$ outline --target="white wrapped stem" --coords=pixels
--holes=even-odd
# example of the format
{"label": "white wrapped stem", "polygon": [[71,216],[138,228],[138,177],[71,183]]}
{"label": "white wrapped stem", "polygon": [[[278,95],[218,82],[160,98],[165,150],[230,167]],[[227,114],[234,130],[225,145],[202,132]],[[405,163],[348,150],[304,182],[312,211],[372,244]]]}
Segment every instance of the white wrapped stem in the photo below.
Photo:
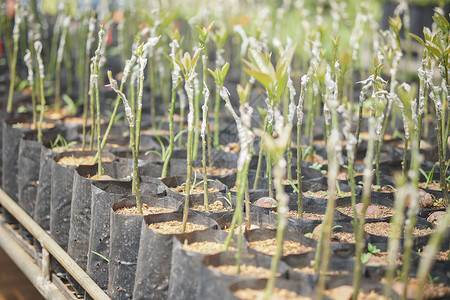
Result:
{"label": "white wrapped stem", "polygon": [[303,118],[304,114],[303,111],[303,104],[306,96],[307,88],[308,83],[310,78],[309,77],[308,75],[303,75],[301,79],[301,89],[298,103],[297,108],[297,125],[301,126],[303,122]]}
{"label": "white wrapped stem", "polygon": [[209,90],[205,81],[203,81],[203,89],[204,103],[202,107],[203,117],[200,134],[202,138],[205,138],[206,134],[206,127],[208,115],[208,103],[210,95],[210,94]]}
{"label": "white wrapped stem", "polygon": [[116,79],[110,78],[110,84],[106,86],[108,86],[111,87],[119,96],[122,100],[123,103],[125,107],[125,114],[127,118],[129,125],[130,128],[134,128],[134,123],[132,110],[126,97],[124,93],[122,93],[118,88]]}
{"label": "white wrapped stem", "polygon": [[43,79],[44,79],[45,76],[44,71],[44,66],[43,61],[41,56],[42,48],[42,43],[39,41],[35,41],[34,43],[34,47],[36,52],[36,56],[38,64],[40,78]]}
{"label": "white wrapped stem", "polygon": [[31,55],[31,53],[29,49],[26,49],[26,53],[24,57],[24,61],[26,65],[28,70],[28,74],[27,79],[28,80],[30,85],[33,86],[34,84],[34,80],[33,65],[33,61]]}

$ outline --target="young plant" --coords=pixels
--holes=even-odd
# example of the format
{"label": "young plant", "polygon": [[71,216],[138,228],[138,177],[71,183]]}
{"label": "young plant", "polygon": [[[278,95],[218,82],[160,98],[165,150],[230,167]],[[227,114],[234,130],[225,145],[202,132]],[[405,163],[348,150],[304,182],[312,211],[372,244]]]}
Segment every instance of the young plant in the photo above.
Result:
{"label": "young plant", "polygon": [[[68,29],[70,22],[70,16],[66,16],[63,18],[62,25],[62,30],[57,54],[56,63],[55,87],[55,113],[59,113],[62,105],[60,89],[62,87],[60,86],[61,80],[60,76],[61,74],[61,66],[63,58],[65,45],[66,41],[66,37]],[[70,70],[69,72],[66,73],[70,73]]]}
{"label": "young plant", "polygon": [[387,250],[388,254],[388,264],[385,277],[386,281],[383,292],[386,297],[390,297],[392,285],[397,267],[396,264],[396,259],[397,259],[400,247],[400,239],[405,217],[404,212],[405,207],[406,199],[409,195],[410,186],[405,183],[406,178],[402,176],[396,176],[396,185],[398,188],[395,194],[394,210],[394,214],[391,220],[391,233],[389,237]]}
{"label": "young plant", "polygon": [[[225,64],[225,59],[224,61],[223,55],[225,44],[227,40],[229,32],[224,25],[221,30],[217,30],[213,33],[212,38],[216,45],[216,55],[215,66],[221,66]],[[219,112],[220,114],[220,98],[221,100],[219,89],[216,89],[215,92],[214,116],[214,133],[213,144],[214,148],[218,149],[220,145],[219,137],[220,129]]]}
{"label": "young plant", "polygon": [[[126,97],[118,88],[117,81],[113,79],[111,71],[108,71],[109,85],[120,97],[125,107],[125,113],[129,124],[130,132],[130,140],[132,152],[133,160],[133,175],[132,190],[136,197],[136,207],[138,212],[142,214],[142,206],[140,186],[140,182],[138,164],[139,143],[139,139],[137,137],[138,133],[140,136],[140,120],[134,121],[134,116],[132,110]],[[139,79],[139,93],[138,100],[140,97],[140,105],[142,108],[142,92],[144,77],[144,71],[147,61],[145,57],[144,59],[142,54],[143,50],[143,43],[137,51],[140,78]],[[139,100],[138,105],[139,107]]]}
{"label": "young plant", "polygon": [[32,110],[33,116],[32,129],[36,129],[37,127],[37,114],[36,101],[35,84],[34,79],[33,64],[33,60],[31,55],[31,51],[28,49],[26,49],[26,54],[24,57],[24,61],[28,69],[28,74],[27,79],[30,87],[32,100]]}
{"label": "young plant", "polygon": [[[226,252],[228,248],[233,236],[235,226],[237,225],[239,229],[238,244],[238,254],[237,258],[238,274],[240,271],[240,267],[242,247],[243,235],[242,229],[243,219],[242,213],[243,207],[244,194],[248,193],[248,172],[251,159],[252,147],[254,138],[254,134],[251,128],[251,116],[253,112],[253,108],[248,104],[248,96],[250,92],[250,84],[246,84],[245,89],[240,85],[237,86],[237,90],[240,104],[239,110],[240,118],[236,113],[230,102],[229,96],[229,92],[224,86],[224,81],[230,64],[226,63],[221,69],[218,68],[214,71],[207,69],[214,78],[221,97],[224,101],[226,107],[236,122],[240,146],[240,150],[237,166],[237,176],[236,181],[237,193],[235,213],[232,220],[231,229],[226,239],[224,247]],[[251,225],[249,203],[249,197],[245,195],[246,201],[246,226],[247,228]]]}
{"label": "young plant", "polygon": [[23,8],[19,6],[19,2],[17,2],[14,8],[15,13],[14,17],[13,40],[13,54],[11,58],[10,71],[10,81],[8,97],[7,104],[7,113],[11,113],[12,111],[13,95],[15,87],[16,70],[17,58],[19,50],[20,26],[23,20],[22,11]]}
{"label": "young plant", "polygon": [[[180,74],[181,68],[176,62],[176,58],[177,50],[179,47],[178,38],[176,35],[170,44],[171,50],[170,59],[171,57],[172,77],[172,86],[171,103],[171,107],[169,113],[169,148],[166,159],[164,161],[163,167],[161,175],[161,178],[166,178],[167,172],[169,165],[173,152],[175,140],[174,139],[174,118],[176,99],[178,86],[179,86],[181,82],[181,78]],[[179,129],[182,131],[182,128]]]}
{"label": "young plant", "polygon": [[377,246],[370,244],[372,243],[368,243],[367,248],[367,250],[368,252],[362,254],[361,257],[361,261],[363,264],[367,264],[369,261],[372,255],[373,255],[381,251],[381,250],[376,247]]}
{"label": "young plant", "polygon": [[[91,70],[92,74],[91,75],[91,116],[93,120],[94,120],[94,111],[93,109],[95,100],[96,120],[96,126],[94,126],[94,121],[92,122],[93,125],[91,129],[91,134],[96,128],[97,132],[97,147],[98,167],[98,171],[97,175],[99,176],[103,175],[102,161],[101,154],[102,149],[101,146],[102,142],[101,137],[101,127],[100,108],[99,85],[99,64],[103,54],[101,50],[103,42],[103,39],[105,32],[102,25],[100,28],[98,35],[98,46],[92,59]],[[93,141],[93,134],[91,136],[91,142],[90,140],[91,149],[92,151]]]}
{"label": "young plant", "polygon": [[[194,94],[193,81],[197,75],[195,68],[202,49],[197,49],[192,57],[187,51],[185,53],[182,59],[177,59],[177,63],[180,67],[184,77],[185,81],[185,90],[188,97],[189,104],[188,123],[187,157],[187,174],[186,189],[182,228],[181,227],[181,232],[184,234],[188,215],[191,181],[193,151],[194,116],[195,112],[194,98]],[[203,191],[206,193],[208,191]]]}
{"label": "young plant", "polygon": [[433,101],[435,105],[435,109],[437,120],[437,134],[440,169],[440,187],[443,192],[446,207],[448,204],[448,197],[447,184],[445,180],[446,152],[446,146],[450,131],[450,122],[448,119],[448,107],[450,100],[450,96],[449,92],[450,86],[450,66],[449,57],[450,53],[448,49],[450,45],[450,39],[449,35],[450,29],[450,23],[443,15],[436,11],[436,15],[432,18],[439,28],[435,33],[431,33],[428,29],[424,29],[424,40],[414,34],[410,34],[428,50],[428,56],[434,60],[438,66],[438,69],[442,78],[442,82],[441,86],[446,88],[441,88],[433,85],[432,81],[433,73],[431,72],[423,74],[426,77],[424,79],[430,91],[430,97]]}
{"label": "young plant", "polygon": [[88,23],[88,31],[86,41],[86,46],[84,56],[84,78],[83,82],[84,90],[82,95],[83,99],[83,122],[82,145],[82,149],[85,150],[86,138],[86,134],[88,115],[89,93],[89,85],[90,81],[89,74],[88,70],[90,70],[90,65],[89,61],[91,51],[91,47],[93,42],[93,35],[95,28],[96,21],[95,17],[91,16]]}
{"label": "young plant", "polygon": [[313,263],[315,270],[319,272],[319,279],[317,285],[318,292],[317,296],[318,300],[323,298],[323,292],[325,288],[326,274],[328,268],[331,250],[330,247],[330,240],[333,224],[334,211],[336,203],[337,193],[336,195],[337,188],[336,184],[341,159],[341,148],[339,135],[338,112],[337,110],[339,105],[337,98],[337,87],[336,78],[332,79],[332,73],[331,68],[328,64],[325,80],[327,90],[325,98],[325,103],[327,104],[330,114],[328,121],[331,127],[330,135],[327,141],[328,167],[328,175],[327,179],[328,189],[328,195],[327,206],[316,250],[314,263]]}
{"label": "young plant", "polygon": [[270,299],[275,284],[275,280],[279,262],[283,253],[284,235],[287,222],[287,217],[286,215],[289,210],[288,204],[289,200],[289,196],[285,193],[282,181],[286,167],[286,161],[284,157],[284,154],[288,146],[292,130],[292,124],[284,124],[284,119],[277,109],[274,114],[275,122],[275,131],[279,137],[275,139],[266,132],[266,136],[263,140],[263,146],[266,152],[270,154],[274,161],[274,178],[276,193],[276,197],[278,202],[277,211],[277,233],[276,240],[277,244],[276,251],[272,258],[271,265],[271,274],[267,282],[265,293],[265,299]]}
{"label": "young plant", "polygon": [[[286,87],[288,80],[288,70],[293,57],[296,45],[295,44],[285,50],[279,59],[275,68],[271,62],[271,55],[266,53],[264,54],[256,49],[249,49],[248,57],[250,61],[243,60],[248,68],[245,72],[256,79],[260,83],[263,85],[266,90],[267,94],[266,102],[268,109],[266,117],[267,125],[266,132],[268,132],[270,137],[273,133],[273,115],[275,110],[279,108],[281,97]],[[266,168],[269,185],[269,197],[273,198],[272,165],[272,161],[269,153],[266,153]]]}
{"label": "young plant", "polygon": [[361,212],[355,219],[358,219],[358,228],[355,234],[355,243],[356,247],[355,252],[355,259],[353,283],[353,287],[355,291],[353,295],[353,299],[355,300],[359,292],[361,276],[361,259],[362,253],[364,246],[364,235],[365,217],[367,209],[370,203],[371,187],[373,179],[373,164],[375,141],[375,126],[376,120],[371,116],[368,121],[369,123],[369,137],[366,156],[364,159],[365,166],[363,178],[364,184],[362,196],[362,200],[363,206]]}
{"label": "young plant", "polygon": [[[212,156],[211,158],[211,141],[209,124],[208,109],[208,105],[209,95],[207,75],[208,61],[208,49],[207,44],[208,36],[215,22],[211,22],[208,26],[201,28],[197,26],[197,30],[199,34],[199,48],[203,49],[202,60],[202,74],[203,86],[202,93],[204,97],[208,93],[208,99],[205,98],[204,106],[202,107],[203,113],[203,122],[205,122],[204,128],[208,131],[208,135],[200,133],[201,139],[207,139],[208,148],[208,163],[211,167]],[[198,151],[199,136],[198,131],[200,127],[200,86],[196,90],[195,107],[196,113],[195,113],[194,136],[194,146],[193,159],[196,160],[197,159]],[[196,84],[200,83],[197,80]],[[206,112],[206,118],[204,117]],[[206,152],[206,149],[202,150]],[[204,157],[206,154],[203,154]],[[206,176],[206,173],[203,175]]]}
{"label": "young plant", "polygon": [[301,135],[303,120],[304,113],[303,112],[303,105],[307,91],[307,87],[309,79],[309,75],[304,75],[301,79],[301,88],[300,95],[297,106],[297,182],[298,198],[297,200],[298,218],[302,218],[303,211],[302,198],[302,174],[301,170],[302,152],[301,139]]}
{"label": "young plant", "polygon": [[44,71],[44,66],[41,55],[42,49],[42,44],[39,40],[34,43],[34,47],[36,54],[38,69],[39,72],[37,72],[38,76],[37,75],[38,80],[40,96],[40,112],[38,126],[38,141],[42,143],[42,127],[44,119],[45,109],[45,104],[46,104],[44,92],[44,80],[45,76]]}

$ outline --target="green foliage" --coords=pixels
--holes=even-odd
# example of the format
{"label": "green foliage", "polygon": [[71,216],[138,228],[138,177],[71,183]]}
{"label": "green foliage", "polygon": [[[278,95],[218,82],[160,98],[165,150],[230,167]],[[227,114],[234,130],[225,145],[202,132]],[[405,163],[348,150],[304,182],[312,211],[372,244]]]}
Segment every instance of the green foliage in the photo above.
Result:
{"label": "green foliage", "polygon": [[215,80],[215,82],[219,87],[223,87],[225,78],[229,69],[229,64],[227,61],[224,66],[221,69],[217,68],[213,72],[212,70],[208,68],[209,73],[212,75]]}
{"label": "green foliage", "polygon": [[377,253],[380,252],[380,248],[379,250],[375,245],[373,245],[370,243],[368,243],[367,248],[368,252],[361,255],[361,262],[365,264],[367,263],[372,255]]}
{"label": "green foliage", "polygon": [[66,151],[72,146],[76,144],[75,140],[69,143],[66,140],[62,135],[58,134],[58,135],[55,140],[50,142],[50,145],[51,149],[55,148],[60,147],[64,149],[64,151]]}
{"label": "green foliage", "polygon": [[421,168],[419,168],[419,170],[423,176],[424,176],[426,180],[424,188],[427,188],[428,184],[429,184],[433,181],[433,177],[434,169],[436,165],[433,165],[432,169],[430,170],[428,174]]}
{"label": "green foliage", "polygon": [[277,106],[286,86],[288,79],[288,69],[292,60],[295,51],[296,45],[295,43],[284,52],[279,59],[275,68],[271,62],[271,54],[261,52],[257,50],[250,48],[248,52],[249,61],[245,60],[244,61],[248,68],[244,70],[248,74],[252,76],[261,84],[266,88],[269,98],[276,101],[275,104]]}

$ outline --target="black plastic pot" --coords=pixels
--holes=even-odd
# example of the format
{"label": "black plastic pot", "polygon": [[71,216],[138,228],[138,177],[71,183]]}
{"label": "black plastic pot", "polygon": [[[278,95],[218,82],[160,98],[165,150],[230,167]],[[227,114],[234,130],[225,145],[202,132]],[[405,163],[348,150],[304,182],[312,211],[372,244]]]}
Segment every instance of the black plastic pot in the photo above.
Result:
{"label": "black plastic pot", "polygon": [[[109,271],[108,293],[111,299],[131,299],[133,291],[138,255],[141,232],[141,225],[144,215],[134,214],[119,214],[115,212],[119,209],[136,206],[136,198],[133,196],[124,199],[112,206],[110,213],[110,231],[111,235],[110,244]],[[180,203],[171,197],[156,198],[143,196],[142,203],[147,205],[168,208],[176,211],[179,207]]]}
{"label": "black plastic pot", "polygon": [[[171,190],[170,188],[174,188],[180,186],[186,182],[186,176],[175,176],[171,177],[166,177],[161,180],[167,187],[167,194],[180,201],[185,201],[185,194],[178,193]],[[208,188],[214,188],[218,190],[214,192],[208,192],[208,198],[210,204],[222,198],[226,192],[227,188],[223,183],[216,181],[208,182]],[[203,193],[199,194],[191,194],[189,200],[190,198],[190,205],[199,205],[203,204],[204,197]],[[203,184],[200,185],[203,187]]]}
{"label": "black plastic pot", "polygon": [[107,289],[109,274],[109,269],[108,262],[99,255],[109,258],[110,254],[110,207],[115,203],[127,196],[131,195],[132,187],[131,181],[126,182],[118,181],[97,181],[92,183],[91,190],[91,218],[88,256],[86,272],[103,290]]}
{"label": "black plastic pot", "polygon": [[[276,228],[277,220],[277,216],[274,214],[270,214],[254,212],[250,212],[250,226],[254,227],[255,226],[258,228]],[[220,228],[224,229],[228,228],[229,229],[231,225],[233,217],[232,213],[224,215],[216,220],[220,227]]]}
{"label": "black plastic pot", "polygon": [[[249,244],[249,251],[260,252],[251,247],[250,243],[257,241],[261,241],[269,239],[273,239],[277,237],[277,231],[273,229],[262,228],[264,229],[257,229],[249,231],[246,231],[244,235],[246,239]],[[289,241],[296,242],[308,247],[304,242],[305,238],[300,231],[294,231],[286,230],[284,236],[284,242]],[[283,257],[287,255],[283,255]],[[308,252],[310,251],[305,251]],[[264,254],[267,255],[269,254]]]}
{"label": "black plastic pot", "polygon": [[[340,257],[347,258],[355,256],[355,244],[353,243],[338,242],[331,240],[331,249],[332,253]],[[301,230],[303,244],[313,247],[316,247],[317,243],[317,240],[311,237],[306,237],[305,234],[311,234],[318,225],[318,224],[305,225]],[[334,228],[333,232],[341,232],[354,233],[353,226],[350,222],[335,222],[333,228]],[[367,244],[367,234],[365,238]]]}
{"label": "black plastic pot", "polygon": [[[18,172],[18,158],[20,142],[21,138],[25,132],[30,132],[30,129],[12,126],[17,123],[26,121],[28,117],[25,116],[17,118],[3,120],[2,145],[2,188],[8,196],[16,202],[18,202],[18,184],[17,180]],[[18,223],[6,210],[3,210],[3,213],[6,223]]]}
{"label": "black plastic pot", "polygon": [[[144,222],[142,222],[141,242],[140,242],[134,290],[133,295],[134,299],[167,299],[168,293],[172,256],[173,236],[180,234],[163,234],[149,228],[148,225],[151,224],[175,220],[181,222],[183,217],[182,214],[165,214],[148,215],[144,217]],[[208,228],[217,229],[218,225],[214,220],[200,215],[188,215],[188,222],[204,225]]]}
{"label": "black plastic pot", "polygon": [[[174,236],[172,254],[172,262],[170,274],[170,281],[169,286],[168,299],[177,299],[181,300],[186,299],[198,299],[198,293],[197,289],[199,285],[199,277],[201,261],[207,254],[198,253],[189,251],[183,249],[184,244],[190,244],[196,242],[202,242],[206,241],[220,243],[224,242],[228,234],[224,231],[208,229],[210,230],[199,231],[181,235]],[[237,237],[234,238],[230,246],[236,248]],[[245,242],[243,247],[246,247]]]}
{"label": "black plastic pot", "polygon": [[[237,282],[252,278],[244,275],[231,275],[225,274],[213,269],[209,268],[209,266],[216,267],[222,265],[236,265],[236,252],[232,251],[228,251],[212,255],[207,256],[202,260],[202,264],[200,268],[200,278],[198,288],[198,295],[197,299],[205,299],[216,300],[226,299],[228,288],[229,285]],[[260,267],[270,270],[271,261],[271,257],[259,253],[247,252],[243,252],[241,262],[242,264]],[[282,260],[279,264],[277,271],[281,277],[287,278],[289,268]]]}
{"label": "black plastic pot", "polygon": [[[228,299],[233,300],[240,299],[233,294],[242,289],[247,289],[260,290],[261,292],[260,296],[264,295],[264,291],[267,285],[267,279],[245,279],[241,281],[233,283],[229,285],[229,289],[222,299]],[[314,285],[311,284],[311,282],[302,282],[302,284],[298,284],[298,282],[292,280],[288,280],[283,278],[277,278],[275,281],[275,288],[290,291],[296,293],[297,295],[307,297],[312,299],[314,296]],[[273,295],[271,299],[276,299]],[[324,299],[328,299],[326,296]]]}
{"label": "black plastic pot", "polygon": [[[103,181],[89,178],[96,175],[98,170],[98,164],[90,166],[81,166],[77,167],[74,173],[73,182],[70,221],[70,227],[68,241],[68,247],[67,252],[82,269],[86,270],[88,255],[91,218],[91,184],[95,181]],[[116,162],[110,162],[101,164],[104,170],[104,174],[116,179],[124,178],[131,172],[127,166]],[[78,283],[69,276],[69,280],[74,286],[78,293],[82,294],[84,291]],[[129,181],[125,179],[124,181]]]}
{"label": "black plastic pot", "polygon": [[[381,251],[387,251],[388,239],[390,238],[386,236],[375,235],[367,232],[368,236],[368,242],[372,244],[377,246]],[[431,235],[431,231],[428,235],[413,237],[413,245],[412,249],[416,252],[418,249],[422,249],[427,244],[429,239]],[[421,218],[418,218],[415,227],[421,229],[434,228],[433,224],[432,224]],[[403,250],[404,242],[403,233],[403,229],[402,231],[400,241],[400,250]],[[371,224],[376,224],[375,222]]]}
{"label": "black plastic pot", "polygon": [[[37,188],[36,201],[34,213],[34,219],[45,231],[50,232],[50,219],[51,179],[52,158],[53,154],[52,150],[44,146],[40,146],[42,147],[40,152],[41,156],[40,158],[39,177],[39,184]],[[35,246],[40,254],[41,246],[39,242],[35,240]]]}
{"label": "black plastic pot", "polygon": [[[34,139],[36,134],[25,134],[23,138],[20,141],[18,161],[18,203],[23,210],[28,213],[30,217],[34,217],[37,189],[39,181],[39,175],[41,143]],[[30,233],[21,226],[22,235],[26,240],[33,241],[33,238]]]}
{"label": "black plastic pot", "polygon": [[[66,252],[68,244],[70,224],[71,205],[73,184],[74,173],[77,166],[59,164],[58,161],[65,157],[80,157],[88,155],[95,155],[95,152],[84,152],[77,151],[73,152],[67,152],[54,156],[52,163],[52,173],[50,217],[50,235],[60,247],[61,246]],[[62,275],[66,273],[63,267],[54,259],[52,259],[52,266],[56,273]]]}
{"label": "black plastic pot", "polygon": [[[394,206],[394,201],[388,198],[380,197],[376,197],[376,196],[370,198],[370,204],[373,205],[377,205],[384,206],[389,208],[393,208]],[[336,208],[345,207],[351,207],[351,199],[346,198],[344,199],[338,199],[336,202]],[[366,218],[365,222],[368,223],[383,221],[389,221],[391,217],[392,216],[386,216],[388,217],[376,218]],[[351,215],[347,215],[341,212],[337,209],[338,214],[342,216],[341,219],[343,220],[347,220],[349,221],[354,219]],[[357,196],[355,200],[357,204],[362,202],[361,201],[361,197]]]}

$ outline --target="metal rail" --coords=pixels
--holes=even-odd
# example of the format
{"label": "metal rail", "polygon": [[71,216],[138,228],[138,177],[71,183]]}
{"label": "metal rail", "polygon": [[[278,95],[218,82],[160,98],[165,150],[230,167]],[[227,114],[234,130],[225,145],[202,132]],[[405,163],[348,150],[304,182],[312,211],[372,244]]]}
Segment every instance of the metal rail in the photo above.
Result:
{"label": "metal rail", "polygon": [[106,294],[64,250],[13,200],[0,188],[0,204],[22,225],[31,233],[42,246],[42,270],[37,266],[34,261],[11,237],[6,230],[0,227],[0,245],[16,264],[26,275],[46,299],[66,299],[51,281],[49,260],[51,254],[66,270],[84,289],[94,300],[111,300]]}

